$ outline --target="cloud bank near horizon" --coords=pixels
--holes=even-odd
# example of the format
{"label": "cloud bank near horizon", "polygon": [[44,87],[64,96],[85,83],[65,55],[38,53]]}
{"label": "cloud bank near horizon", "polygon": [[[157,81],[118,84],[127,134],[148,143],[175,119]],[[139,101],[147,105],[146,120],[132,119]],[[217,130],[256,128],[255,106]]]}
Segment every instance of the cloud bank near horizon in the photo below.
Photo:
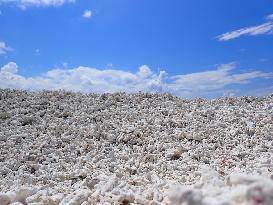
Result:
{"label": "cloud bank near horizon", "polygon": [[[220,65],[212,70],[173,76],[168,76],[166,71],[161,71],[158,73],[153,72],[146,64],[139,67],[137,72],[132,72],[115,69],[100,69],[81,66],[70,69],[59,68],[50,70],[43,75],[32,77],[24,77],[18,73],[18,67],[16,63],[11,62],[1,67],[0,75],[0,87],[4,88],[21,89],[34,91],[41,90],[57,90],[61,89],[69,91],[78,91],[86,93],[94,92],[99,93],[128,92],[128,93],[141,91],[146,92],[167,92],[182,97],[188,98],[213,96],[220,97],[230,95],[240,95],[240,85],[244,85],[252,83],[252,81],[257,79],[272,80],[273,76],[273,72],[252,71],[240,73],[234,72],[237,64],[233,63]],[[229,89],[229,85],[237,85],[237,89]],[[273,92],[273,89],[264,88],[268,93]]]}

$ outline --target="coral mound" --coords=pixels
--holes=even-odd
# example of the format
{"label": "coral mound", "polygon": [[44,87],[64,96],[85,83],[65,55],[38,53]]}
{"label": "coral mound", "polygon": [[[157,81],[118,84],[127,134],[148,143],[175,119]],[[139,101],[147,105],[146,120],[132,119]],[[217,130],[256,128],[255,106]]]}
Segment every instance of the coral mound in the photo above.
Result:
{"label": "coral mound", "polygon": [[273,205],[273,95],[261,98],[247,97],[226,98],[213,100],[186,100],[167,94],[153,94],[143,93],[87,94],[57,91],[32,92],[0,89],[0,205],[18,205],[22,204],[35,205],[80,205],[97,204],[106,205],[115,204],[178,205]]}

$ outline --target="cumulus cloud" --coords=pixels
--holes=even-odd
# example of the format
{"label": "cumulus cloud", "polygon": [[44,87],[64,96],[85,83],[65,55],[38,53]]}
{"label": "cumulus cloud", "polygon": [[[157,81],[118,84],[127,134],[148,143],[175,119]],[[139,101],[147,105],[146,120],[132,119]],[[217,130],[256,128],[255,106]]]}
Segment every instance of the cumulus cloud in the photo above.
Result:
{"label": "cumulus cloud", "polygon": [[16,5],[22,8],[25,8],[33,6],[38,7],[42,7],[57,6],[61,6],[66,3],[71,3],[76,1],[74,0],[0,0],[0,4],[11,4]]}
{"label": "cumulus cloud", "polygon": [[152,73],[151,69],[146,65],[143,65],[139,67],[139,69],[138,74],[143,77],[146,77],[151,75]]}
{"label": "cumulus cloud", "polygon": [[16,63],[11,62],[1,68],[0,75],[0,88],[12,88],[32,90],[39,90],[43,89],[52,90],[56,90],[61,89],[74,91],[103,93],[104,92],[117,92],[121,91],[128,92],[136,92],[140,91],[149,92],[169,92],[176,95],[189,98],[200,96],[204,97],[229,95],[239,91],[227,89],[226,86],[237,84],[247,84],[252,82],[252,80],[260,78],[265,79],[273,78],[273,73],[267,73],[259,71],[255,71],[239,73],[234,72],[236,65],[235,63],[220,65],[215,69],[207,71],[173,76],[168,76],[165,70],[158,73],[153,72],[147,65],[140,66],[137,72],[131,72],[113,69],[107,69],[103,70],[94,68],[81,66],[73,69],[53,69],[42,75],[34,77],[25,77],[17,73],[17,67]]}
{"label": "cumulus cloud", "polygon": [[0,56],[1,54],[5,54],[13,49],[11,49],[11,48],[7,46],[5,42],[0,41]]}
{"label": "cumulus cloud", "polygon": [[9,62],[9,63],[5,65],[1,68],[1,72],[6,72],[10,73],[15,74],[18,72],[18,68],[17,64],[13,62]]}
{"label": "cumulus cloud", "polygon": [[[16,74],[16,72],[12,72],[11,69],[7,69],[10,65],[14,65],[12,62],[2,67],[0,74],[0,87],[5,88],[13,88],[33,90],[38,90],[45,89],[52,90],[61,89],[86,92],[119,92],[117,91],[135,92],[143,90],[154,92],[161,91],[163,80],[162,73],[158,74],[152,73],[148,67],[145,68],[141,67],[138,72],[134,73],[121,70],[112,70],[114,69],[100,70],[95,68],[85,67],[81,66],[73,69],[53,69],[40,76],[27,78],[23,76]],[[144,69],[145,71],[143,76]]]}
{"label": "cumulus cloud", "polygon": [[92,16],[92,11],[90,10],[85,10],[82,16],[82,17],[87,18],[91,18]]}

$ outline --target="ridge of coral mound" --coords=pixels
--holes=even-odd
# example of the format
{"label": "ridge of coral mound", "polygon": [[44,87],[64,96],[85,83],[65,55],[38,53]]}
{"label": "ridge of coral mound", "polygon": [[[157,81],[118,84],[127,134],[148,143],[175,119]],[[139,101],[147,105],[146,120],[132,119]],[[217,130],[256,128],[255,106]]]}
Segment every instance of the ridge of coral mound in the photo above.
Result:
{"label": "ridge of coral mound", "polygon": [[57,205],[120,204],[167,205],[273,205],[273,95],[259,98],[247,96],[209,100],[198,99],[186,100],[167,94],[155,94],[141,93],[87,94],[59,91],[48,91],[34,92],[0,89],[0,205]]}

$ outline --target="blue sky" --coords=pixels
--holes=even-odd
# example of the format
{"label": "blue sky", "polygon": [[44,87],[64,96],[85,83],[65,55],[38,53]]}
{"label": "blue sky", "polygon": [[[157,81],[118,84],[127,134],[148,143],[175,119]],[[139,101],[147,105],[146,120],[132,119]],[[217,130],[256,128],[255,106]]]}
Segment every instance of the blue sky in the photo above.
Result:
{"label": "blue sky", "polygon": [[87,92],[146,91],[170,92],[176,95],[189,98],[196,97],[219,97],[227,95],[255,95],[273,93],[273,2],[268,0],[261,1],[257,0],[208,0],[204,1],[196,0],[86,0],[0,0],[0,87],[6,87],[35,90],[44,89],[63,89]]}

